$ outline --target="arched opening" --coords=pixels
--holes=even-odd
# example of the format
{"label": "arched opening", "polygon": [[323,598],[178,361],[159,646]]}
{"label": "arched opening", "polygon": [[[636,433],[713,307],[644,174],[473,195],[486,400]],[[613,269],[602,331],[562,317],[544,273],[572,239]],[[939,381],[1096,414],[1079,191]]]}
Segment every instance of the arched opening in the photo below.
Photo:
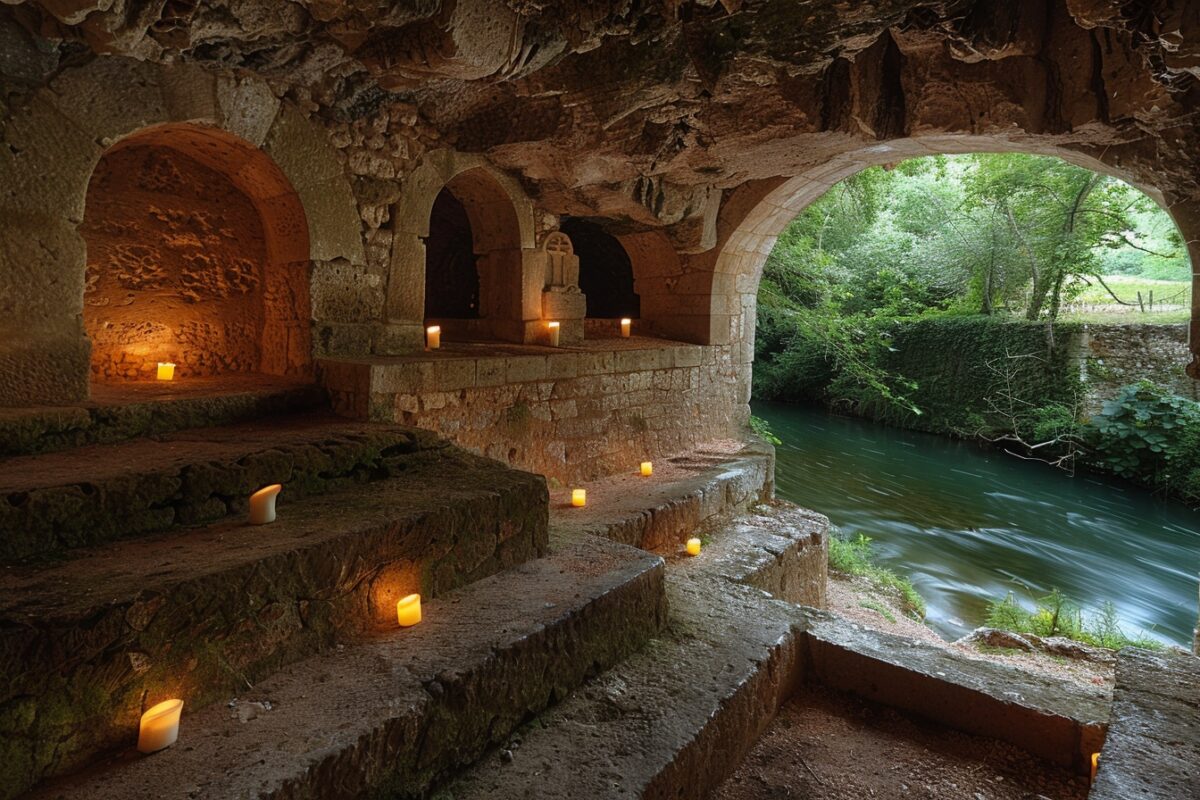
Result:
{"label": "arched opening", "polygon": [[522,332],[521,235],[515,207],[503,188],[484,168],[473,168],[458,174],[448,181],[435,198],[430,214],[428,235],[425,240],[425,325],[440,325],[445,339],[505,339],[521,341]]}
{"label": "arched opening", "polygon": [[587,298],[587,317],[591,319],[639,318],[641,308],[640,297],[636,292],[631,258],[620,241],[597,224],[579,218],[565,218],[559,228],[572,239],[575,254],[579,259],[579,288]]}
{"label": "arched opening", "polygon": [[[1153,192],[1103,177],[1092,162],[1010,153],[889,160],[884,167],[848,169],[832,183],[782,184],[757,204],[729,240],[737,243],[727,262],[757,295],[741,305],[746,349],[755,360],[755,398],[790,401],[758,404],[755,410],[783,439],[775,470],[781,497],[813,508],[875,540],[876,558],[912,578],[929,611],[925,622],[952,639],[992,619],[1020,620],[1054,596],[1088,625],[1109,625],[1119,615],[1130,634],[1143,629],[1175,644],[1190,640],[1194,583],[1175,569],[1187,543],[1162,533],[1186,518],[1187,509],[1100,475],[1072,477],[1074,469],[1109,474],[1167,491],[1113,463],[1128,445],[1100,418],[1122,419],[1122,405],[1183,407],[1196,390],[1179,368],[1186,360],[1191,273],[1186,242]],[[1178,475],[1191,463],[1180,447],[1170,462]],[[994,448],[965,448],[953,437],[1000,445]],[[1160,388],[1128,392],[1142,379],[1152,379]],[[840,412],[833,418],[810,405],[815,400]],[[896,428],[942,434],[944,439],[905,433]],[[1107,503],[1114,493],[1122,496],[1120,513]],[[846,325],[824,325],[828,316],[842,317]],[[1138,430],[1154,430],[1149,412]]]}
{"label": "arched opening", "polygon": [[305,375],[311,367],[307,224],[297,196],[275,164],[263,152],[228,133],[189,125],[168,125],[142,131],[124,139],[106,151],[95,168],[87,192],[85,217],[80,229],[87,246],[84,298],[84,326],[91,343],[91,379],[106,383],[155,379],[158,362],[175,363],[175,379],[212,377],[235,373]]}
{"label": "arched opening", "polygon": [[427,317],[439,319],[469,319],[479,317],[479,279],[470,220],[462,203],[447,189],[441,189],[434,203],[430,220],[430,234],[426,241],[425,308]]}

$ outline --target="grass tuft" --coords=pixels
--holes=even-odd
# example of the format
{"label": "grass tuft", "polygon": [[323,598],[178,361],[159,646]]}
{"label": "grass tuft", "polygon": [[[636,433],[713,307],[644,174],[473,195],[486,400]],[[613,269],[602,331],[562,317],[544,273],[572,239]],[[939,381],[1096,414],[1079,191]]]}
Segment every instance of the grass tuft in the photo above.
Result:
{"label": "grass tuft", "polygon": [[905,613],[918,621],[924,619],[926,611],[925,602],[917,592],[909,579],[877,564],[872,552],[871,539],[860,532],[853,540],[837,535],[831,536],[829,543],[829,566],[835,571],[846,575],[865,578],[882,590],[896,594]]}

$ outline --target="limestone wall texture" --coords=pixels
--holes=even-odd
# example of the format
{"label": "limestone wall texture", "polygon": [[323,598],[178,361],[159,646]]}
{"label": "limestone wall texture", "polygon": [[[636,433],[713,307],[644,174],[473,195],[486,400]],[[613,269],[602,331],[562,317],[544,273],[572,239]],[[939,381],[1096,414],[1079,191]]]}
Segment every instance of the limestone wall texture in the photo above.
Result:
{"label": "limestone wall texture", "polygon": [[738,369],[729,347],[640,342],[640,346],[596,346],[549,354],[492,354],[403,359],[383,363],[349,359],[320,361],[319,371],[339,411],[352,416],[428,428],[473,451],[565,483],[638,469],[639,462],[684,452],[701,443],[728,438],[739,415]]}
{"label": "limestone wall texture", "polygon": [[1200,382],[1190,377],[1183,369],[1188,360],[1188,330],[1184,324],[1136,324],[1087,325],[1079,336],[1077,344],[1080,360],[1080,374],[1086,388],[1085,411],[1090,414],[1099,411],[1104,401],[1113,397],[1120,387],[1145,379],[1170,388],[1174,393],[1200,401]]}
{"label": "limestone wall texture", "polygon": [[786,222],[835,182],[868,166],[936,152],[1017,151],[1052,154],[1131,180],[1165,205],[1200,256],[1200,24],[1185,0],[1155,0],[1150,10],[1117,0],[1049,0],[1043,3],[797,3],[792,0],[683,0],[679,2],[462,0],[383,4],[207,0],[139,6],[95,0],[0,2],[0,384],[0,405],[75,402],[87,396],[91,345],[83,320],[86,186],[101,155],[128,137],[167,126],[201,162],[228,175],[262,218],[270,263],[302,265],[312,300],[302,331],[284,325],[288,372],[312,358],[391,358],[421,350],[424,315],[425,242],[433,200],[443,188],[457,189],[470,217],[493,319],[468,331],[486,338],[531,343],[544,331],[539,248],[565,215],[585,219],[615,235],[631,258],[642,334],[726,349],[734,401],[729,426],[745,421],[753,345],[754,300],[763,262]]}
{"label": "limestone wall texture", "polygon": [[252,204],[226,177],[181,154],[163,148],[129,147],[109,152],[98,165],[89,188],[85,219],[80,229],[89,248],[84,293],[84,328],[92,344],[92,372],[97,379],[152,378],[158,362],[174,362],[181,378],[261,369],[260,331],[264,328],[262,271],[266,256],[262,225]]}

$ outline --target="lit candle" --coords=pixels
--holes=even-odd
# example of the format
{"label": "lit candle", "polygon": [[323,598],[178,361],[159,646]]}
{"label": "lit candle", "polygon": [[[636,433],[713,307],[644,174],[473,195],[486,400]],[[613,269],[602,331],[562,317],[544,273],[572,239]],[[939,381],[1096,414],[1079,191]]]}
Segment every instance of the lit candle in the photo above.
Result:
{"label": "lit candle", "polygon": [[162,381],[173,381],[176,364],[168,362],[158,362],[157,367],[157,380]]}
{"label": "lit candle", "polygon": [[440,349],[440,326],[430,326],[426,328],[427,340],[427,349]]}
{"label": "lit candle", "polygon": [[653,474],[653,469],[652,462],[648,461],[644,462],[641,462],[640,467],[641,476],[648,477]]}
{"label": "lit candle", "polygon": [[152,753],[168,747],[177,741],[183,701],[179,699],[171,699],[159,703],[148,710],[141,717],[137,749],[144,754]]}
{"label": "lit candle", "polygon": [[1096,752],[1091,755],[1091,762],[1090,781],[1094,784],[1098,767],[1098,762],[1100,753]]}
{"label": "lit candle", "polygon": [[557,347],[559,346],[560,334],[560,322],[555,321],[547,323],[550,346]]}
{"label": "lit candle", "polygon": [[258,525],[274,522],[276,518],[276,498],[282,487],[278,483],[262,488],[250,496],[249,524]]}
{"label": "lit candle", "polygon": [[689,538],[686,543],[686,551],[691,556],[699,556],[701,549],[701,540],[698,538]]}
{"label": "lit candle", "polygon": [[584,507],[586,504],[586,489],[573,489],[571,500],[573,506],[578,507]]}
{"label": "lit candle", "polygon": [[621,331],[621,335],[626,338],[629,338],[631,334],[631,318],[622,318],[620,321]]}
{"label": "lit candle", "polygon": [[397,612],[399,625],[402,627],[409,627],[420,623],[422,619],[421,600],[420,595],[415,593],[406,596],[397,602]]}

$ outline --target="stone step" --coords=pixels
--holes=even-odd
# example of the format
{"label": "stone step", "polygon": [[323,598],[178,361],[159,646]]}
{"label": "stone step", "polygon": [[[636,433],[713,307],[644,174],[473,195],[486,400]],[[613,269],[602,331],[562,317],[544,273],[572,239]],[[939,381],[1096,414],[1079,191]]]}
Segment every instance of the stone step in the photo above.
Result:
{"label": "stone step", "polygon": [[699,557],[674,556],[668,563],[667,590],[670,612],[667,630],[644,649],[592,681],[518,733],[506,750],[492,753],[446,790],[454,800],[505,800],[512,798],[702,798],[735,769],[804,675],[800,607],[772,597],[761,587],[774,584],[797,602],[819,602],[810,583],[778,577],[781,563],[797,574],[817,574],[825,569],[828,522],[823,517],[781,504],[716,532]]}
{"label": "stone step", "polygon": [[[43,788],[32,797],[137,800],[180,798],[329,798],[421,796],[435,780],[475,760],[488,747],[505,740],[514,727],[566,694],[589,676],[620,661],[658,631],[666,615],[661,558],[591,536],[556,549],[552,554],[475,583],[425,605],[423,623],[412,628],[381,633],[368,642],[315,656],[286,668],[254,688],[242,692],[235,703],[185,713],[177,745],[148,757],[126,752],[91,771]],[[137,737],[132,716],[123,734],[129,744]],[[146,697],[146,706],[167,695],[156,691]]]}
{"label": "stone step", "polygon": [[146,699],[180,696],[192,710],[257,682],[280,666],[335,644],[396,626],[395,600],[411,591],[434,597],[545,553],[547,545],[547,494],[544,479],[447,446],[426,462],[411,465],[394,477],[341,492],[297,500],[281,507],[276,523],[253,527],[240,520],[117,542],[77,552],[66,562],[9,567],[0,576],[0,787],[27,786],[43,777],[75,769],[99,752],[126,743]]}
{"label": "stone step", "polygon": [[553,528],[567,533],[589,533],[656,552],[671,551],[704,526],[715,524],[772,497],[774,492],[774,448],[755,439],[729,450],[701,449],[689,455],[667,459],[655,465],[654,478],[647,480],[633,473],[587,482],[588,504],[582,508],[571,507],[571,486],[552,492],[551,523]]}
{"label": "stone step", "polygon": [[1179,800],[1183,798],[1200,798],[1200,658],[1183,653],[1157,653],[1128,647],[1118,655],[1111,720],[1098,762],[1098,769],[1088,800]]}
{"label": "stone step", "polygon": [[163,434],[191,428],[231,425],[263,417],[328,408],[328,396],[323,388],[312,383],[283,378],[253,375],[231,375],[215,378],[195,378],[173,383],[137,382],[119,385],[94,384],[91,400],[77,405],[24,408],[0,408],[0,457],[34,454]]}
{"label": "stone step", "polygon": [[43,558],[63,550],[246,513],[250,494],[265,485],[280,483],[285,487],[278,501],[281,507],[299,498],[385,478],[435,458],[448,445],[429,432],[403,427],[351,422],[323,413],[293,415],[223,427],[191,429],[161,436],[31,456],[16,457],[0,461],[0,562]]}

